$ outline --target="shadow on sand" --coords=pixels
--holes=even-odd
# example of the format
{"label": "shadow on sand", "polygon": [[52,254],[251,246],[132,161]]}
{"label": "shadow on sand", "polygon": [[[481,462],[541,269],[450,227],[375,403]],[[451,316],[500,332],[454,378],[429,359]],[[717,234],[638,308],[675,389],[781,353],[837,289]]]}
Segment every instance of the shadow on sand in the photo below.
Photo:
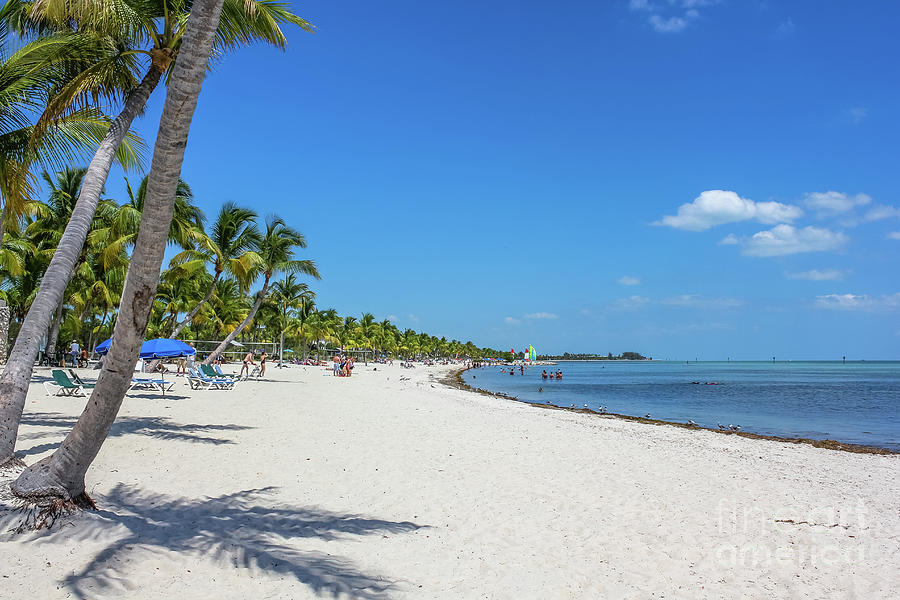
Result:
{"label": "shadow on sand", "polygon": [[[120,417],[115,420],[108,437],[116,437],[128,434],[144,435],[157,439],[221,445],[235,443],[230,439],[205,435],[209,433],[246,430],[252,427],[230,424],[219,425],[211,424],[183,424],[172,421],[166,417],[147,416],[143,417]],[[21,424],[57,428],[63,430],[44,433],[24,433],[19,436],[19,440],[53,437],[59,437],[58,441],[39,444],[17,452],[21,456],[34,455],[56,447],[62,440],[60,434],[67,432],[75,425],[77,418],[54,413],[34,413],[23,415]]]}
{"label": "shadow on sand", "polygon": [[143,582],[129,582],[129,565],[162,551],[176,553],[174,559],[183,562],[188,557],[222,563],[231,568],[248,570],[248,575],[266,573],[292,577],[321,596],[344,596],[369,599],[387,598],[398,583],[363,571],[352,562],[333,555],[296,549],[290,542],[305,538],[332,540],[351,536],[399,534],[424,527],[411,522],[395,522],[332,512],[315,508],[264,504],[260,501],[278,488],[252,489],[212,498],[194,499],[147,493],[119,484],[107,496],[96,498],[102,507],[95,519],[79,519],[69,543],[103,538],[103,530],[115,528],[114,541],[97,553],[83,569],[65,578],[62,583],[81,599],[137,589]]}

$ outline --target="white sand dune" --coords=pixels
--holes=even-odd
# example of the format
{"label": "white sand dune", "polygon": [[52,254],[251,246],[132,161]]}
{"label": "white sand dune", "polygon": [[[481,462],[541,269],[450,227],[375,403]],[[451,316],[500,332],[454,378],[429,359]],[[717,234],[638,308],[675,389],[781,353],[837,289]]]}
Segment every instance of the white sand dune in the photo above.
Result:
{"label": "white sand dune", "polygon": [[[435,381],[447,368],[358,367],[354,378],[336,380],[319,367],[271,369],[268,381],[243,383],[235,392],[191,391],[179,382],[175,397],[136,393],[126,400],[117,423],[88,475],[88,490],[101,507],[47,533],[4,535],[0,550],[0,595],[4,598],[306,598],[335,596],[370,598],[896,598],[900,580],[900,457],[853,454],[538,408],[449,388]],[[46,397],[41,386],[33,385],[18,443],[29,464],[50,453],[77,417],[84,400]]]}

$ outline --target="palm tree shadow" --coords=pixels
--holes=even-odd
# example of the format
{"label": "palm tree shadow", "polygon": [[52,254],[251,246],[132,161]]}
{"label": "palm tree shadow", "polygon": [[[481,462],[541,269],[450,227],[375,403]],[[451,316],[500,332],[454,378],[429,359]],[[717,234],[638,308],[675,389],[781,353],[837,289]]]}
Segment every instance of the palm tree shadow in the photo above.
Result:
{"label": "palm tree shadow", "polygon": [[[212,444],[216,445],[233,444],[233,441],[227,438],[204,435],[213,432],[239,431],[251,429],[251,427],[232,424],[209,424],[177,423],[165,417],[145,416],[141,417],[118,417],[109,431],[109,437],[117,437],[129,434],[136,434],[165,440]],[[76,418],[56,413],[35,413],[22,416],[21,423],[27,425],[56,428],[66,432],[75,426]],[[39,453],[57,446],[59,442],[54,443],[50,442],[36,445],[21,451],[17,453],[25,456]],[[59,437],[57,432],[19,435],[19,440],[52,437]]]}
{"label": "palm tree shadow", "polygon": [[291,576],[311,589],[318,595],[337,597],[342,596],[369,599],[385,599],[398,582],[363,572],[349,560],[317,552],[299,551],[290,542],[304,538],[331,540],[352,536],[405,533],[424,527],[408,521],[396,522],[337,513],[311,507],[267,506],[260,503],[262,497],[275,491],[273,487],[246,490],[212,498],[194,499],[141,492],[119,484],[101,502],[105,509],[99,512],[99,519],[80,521],[72,542],[102,538],[101,530],[125,526],[126,534],[118,537],[93,557],[82,571],[66,577],[62,582],[79,598],[95,597],[101,592],[127,591],[129,587],[127,565],[133,553],[151,554],[160,550],[176,553],[181,557],[192,555],[229,563],[232,568]]}

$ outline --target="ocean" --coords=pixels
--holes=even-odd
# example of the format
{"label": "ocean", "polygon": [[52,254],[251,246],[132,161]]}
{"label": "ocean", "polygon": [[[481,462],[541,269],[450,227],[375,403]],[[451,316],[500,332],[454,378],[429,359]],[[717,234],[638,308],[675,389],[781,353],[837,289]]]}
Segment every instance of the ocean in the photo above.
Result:
{"label": "ocean", "polygon": [[[739,425],[743,431],[766,435],[836,440],[841,442],[881,447],[900,451],[900,361],[796,362],[714,362],[615,361],[574,362],[561,361],[555,366],[529,367],[522,376],[517,368],[512,376],[495,366],[465,371],[463,378],[471,386],[506,394],[527,402],[599,410],[602,405],[608,412],[684,423],[691,419],[701,426],[716,428],[718,423]],[[563,372],[563,380],[541,380],[543,369]]]}

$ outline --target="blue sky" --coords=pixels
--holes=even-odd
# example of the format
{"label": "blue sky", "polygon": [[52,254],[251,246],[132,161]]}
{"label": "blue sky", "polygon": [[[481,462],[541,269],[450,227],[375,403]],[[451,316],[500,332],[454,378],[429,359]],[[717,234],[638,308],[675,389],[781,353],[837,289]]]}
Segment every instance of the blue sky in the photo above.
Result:
{"label": "blue sky", "polygon": [[[314,35],[290,30],[287,53],[257,46],[227,56],[205,83],[192,129],[183,175],[211,217],[226,199],[281,215],[306,234],[310,248],[302,256],[316,260],[325,278],[314,284],[319,305],[355,315],[368,310],[401,326],[505,349],[533,344],[539,352],[636,352],[671,359],[900,358],[900,202],[897,181],[900,94],[895,29],[900,10],[895,2],[844,3],[683,0],[576,2],[387,2],[315,0],[291,5],[319,28]],[[163,97],[159,90],[137,130],[152,140]],[[112,173],[108,194],[124,197],[120,172]]]}

